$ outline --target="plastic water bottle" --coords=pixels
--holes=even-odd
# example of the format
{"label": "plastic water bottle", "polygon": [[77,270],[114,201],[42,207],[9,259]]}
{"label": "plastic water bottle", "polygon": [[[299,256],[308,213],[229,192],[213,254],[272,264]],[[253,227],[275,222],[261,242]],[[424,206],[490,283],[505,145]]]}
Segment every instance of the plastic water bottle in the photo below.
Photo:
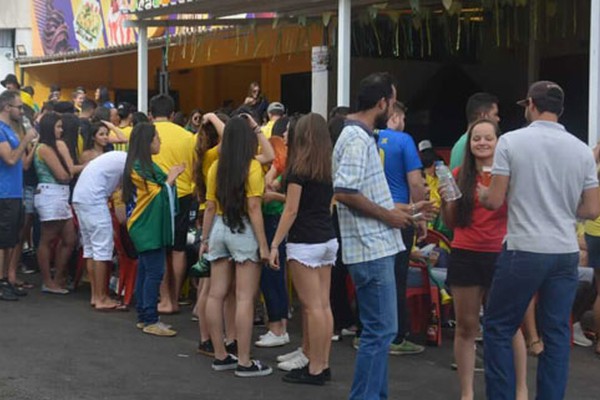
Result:
{"label": "plastic water bottle", "polygon": [[443,161],[436,161],[435,166],[435,173],[439,180],[439,187],[445,189],[443,197],[445,201],[453,201],[461,198],[462,194],[449,168],[445,165]]}

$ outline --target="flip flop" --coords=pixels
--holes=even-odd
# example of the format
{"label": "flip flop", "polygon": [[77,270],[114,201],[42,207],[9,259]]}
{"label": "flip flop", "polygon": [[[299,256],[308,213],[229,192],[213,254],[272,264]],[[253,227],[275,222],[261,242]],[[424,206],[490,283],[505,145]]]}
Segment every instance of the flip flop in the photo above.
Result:
{"label": "flip flop", "polygon": [[43,293],[59,295],[65,295],[69,294],[69,291],[66,289],[56,289],[50,288],[44,285],[43,284],[41,289],[42,293]]}
{"label": "flip flop", "polygon": [[34,289],[35,287],[35,285],[26,281],[21,281],[23,282],[17,282],[13,284],[13,286],[25,289]]}
{"label": "flip flop", "polygon": [[112,307],[107,307],[99,308],[95,307],[95,311],[100,312],[110,312],[117,311],[117,305],[116,305]]}

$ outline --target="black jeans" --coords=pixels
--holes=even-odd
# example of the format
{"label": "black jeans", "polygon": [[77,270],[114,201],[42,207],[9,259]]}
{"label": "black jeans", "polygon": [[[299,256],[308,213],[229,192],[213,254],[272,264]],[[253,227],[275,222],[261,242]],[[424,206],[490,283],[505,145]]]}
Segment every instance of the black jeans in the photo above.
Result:
{"label": "black jeans", "polygon": [[402,342],[408,334],[410,329],[410,322],[407,305],[406,293],[410,251],[414,240],[415,231],[413,227],[402,229],[402,237],[406,250],[397,254],[395,258],[395,274],[397,301],[398,332],[396,338],[393,343],[397,344]]}

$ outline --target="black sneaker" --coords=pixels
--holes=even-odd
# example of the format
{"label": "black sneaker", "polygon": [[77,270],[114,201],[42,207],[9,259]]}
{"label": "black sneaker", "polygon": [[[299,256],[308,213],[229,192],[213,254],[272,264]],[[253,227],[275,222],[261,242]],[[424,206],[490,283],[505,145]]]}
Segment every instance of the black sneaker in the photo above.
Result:
{"label": "black sneaker", "polygon": [[16,294],[14,294],[12,290],[11,290],[7,287],[2,286],[0,282],[0,300],[9,301],[15,301],[19,300],[19,299]]}
{"label": "black sneaker", "polygon": [[[319,374],[315,375],[310,374],[308,368],[306,367],[298,370],[294,370],[287,374],[283,376],[282,381],[290,383],[305,384],[316,385],[321,386],[325,384],[325,370]],[[329,372],[329,378],[331,378],[330,370]]]}
{"label": "black sneaker", "polygon": [[210,339],[209,339],[205,341],[200,341],[199,343],[197,352],[200,354],[212,357],[214,356],[214,348],[212,343]]}
{"label": "black sneaker", "polygon": [[257,377],[270,375],[272,372],[272,368],[266,365],[261,364],[261,362],[257,360],[251,360],[251,365],[248,367],[243,366],[238,364],[235,372],[235,376],[240,377]]}
{"label": "black sneaker", "polygon": [[226,358],[222,360],[216,359],[213,361],[212,365],[212,369],[216,371],[223,371],[230,370],[238,368],[238,361],[237,357],[231,354],[228,354]]}
{"label": "black sneaker", "polygon": [[331,381],[332,379],[331,370],[329,367],[325,369],[322,372],[325,381]]}
{"label": "black sneaker", "polygon": [[232,354],[237,356],[238,352],[237,340],[235,340],[227,345],[227,342],[225,346],[227,353]]}

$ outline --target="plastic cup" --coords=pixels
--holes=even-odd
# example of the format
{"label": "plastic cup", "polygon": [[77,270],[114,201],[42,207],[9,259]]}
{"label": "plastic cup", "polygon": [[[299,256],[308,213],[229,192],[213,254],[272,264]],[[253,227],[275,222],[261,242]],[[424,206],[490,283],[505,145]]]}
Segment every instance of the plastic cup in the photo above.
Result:
{"label": "plastic cup", "polygon": [[492,174],[492,167],[484,166],[483,168],[482,166],[481,184],[487,187],[491,184]]}

